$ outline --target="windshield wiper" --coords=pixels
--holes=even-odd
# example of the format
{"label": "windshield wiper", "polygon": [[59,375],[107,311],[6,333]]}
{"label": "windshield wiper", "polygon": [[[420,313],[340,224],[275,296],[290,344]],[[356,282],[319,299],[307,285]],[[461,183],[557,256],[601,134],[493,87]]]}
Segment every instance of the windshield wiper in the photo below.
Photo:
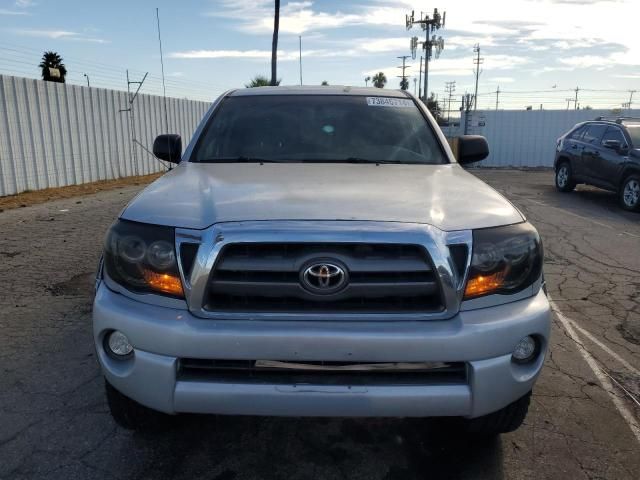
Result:
{"label": "windshield wiper", "polygon": [[198,160],[199,163],[284,163],[287,161],[280,160],[260,158],[258,157],[238,156],[236,157],[221,157]]}
{"label": "windshield wiper", "polygon": [[348,157],[340,159],[306,159],[301,161],[308,163],[342,163],[365,164],[401,164],[407,162],[388,160],[377,160],[369,159],[358,157]]}

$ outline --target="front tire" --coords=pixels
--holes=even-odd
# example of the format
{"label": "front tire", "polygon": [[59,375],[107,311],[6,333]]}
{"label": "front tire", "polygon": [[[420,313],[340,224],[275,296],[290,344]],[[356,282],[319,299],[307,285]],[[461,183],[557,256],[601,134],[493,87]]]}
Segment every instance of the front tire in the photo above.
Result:
{"label": "front tire", "polygon": [[111,415],[117,424],[129,430],[142,431],[158,431],[167,429],[170,425],[171,421],[173,417],[169,415],[153,410],[138,403],[122,394],[105,380],[105,385],[107,401]]}
{"label": "front tire", "polygon": [[466,425],[466,431],[471,434],[476,436],[487,437],[495,436],[499,434],[513,432],[521,426],[527,414],[530,401],[531,391],[524,396],[500,410],[484,416],[465,421]]}
{"label": "front tire", "polygon": [[622,208],[628,211],[640,211],[640,175],[632,174],[625,178],[619,192],[619,198]]}
{"label": "front tire", "polygon": [[576,186],[576,183],[573,177],[571,166],[569,162],[565,160],[558,164],[557,169],[556,167],[555,182],[556,188],[561,192],[570,192],[574,190]]}

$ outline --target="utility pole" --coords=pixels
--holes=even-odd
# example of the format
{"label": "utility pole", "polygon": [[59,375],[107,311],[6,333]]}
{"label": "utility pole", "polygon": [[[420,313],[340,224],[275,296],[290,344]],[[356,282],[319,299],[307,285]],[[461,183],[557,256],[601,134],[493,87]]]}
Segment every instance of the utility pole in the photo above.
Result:
{"label": "utility pole", "polygon": [[301,36],[299,36],[299,65],[300,79],[300,83],[301,87],[303,85],[302,72],[302,47]]}
{"label": "utility pole", "polygon": [[[128,108],[120,109],[119,112],[128,112],[129,123],[129,127],[131,135],[131,150],[130,148],[132,162],[134,167],[133,169],[138,176],[140,174],[137,161],[137,151],[134,144],[139,143],[136,138],[135,130],[134,113],[133,104],[148,74],[147,71],[141,81],[131,81],[129,78],[129,73],[127,68],[126,72],[127,84],[127,92]],[[133,95],[131,95],[131,85],[136,83],[138,87]]]}
{"label": "utility pole", "polygon": [[574,108],[576,111],[578,108],[578,99],[579,87],[576,87],[575,91]]}
{"label": "utility pole", "polygon": [[414,84],[414,97],[417,93],[416,89],[417,85],[417,80],[414,76],[413,80]]}
{"label": "utility pole", "polygon": [[481,49],[479,44],[474,45],[474,51],[477,55],[473,62],[476,66],[475,75],[475,84],[474,107],[474,111],[478,110],[477,109],[477,100],[478,90],[479,76],[481,72],[480,69],[480,65],[483,63],[484,59],[480,57],[480,53]]}
{"label": "utility pole", "polygon": [[455,86],[456,82],[454,81],[450,81],[452,82],[445,82],[445,90],[448,95],[447,119],[447,121],[448,125],[450,123],[450,119],[451,103],[452,97],[455,91]]}
{"label": "utility pole", "polygon": [[574,101],[574,99],[572,98],[567,98],[565,99],[567,102],[567,111],[568,109],[569,111],[570,103]]}
{"label": "utility pole", "polygon": [[634,93],[636,93],[636,90],[629,90],[630,95],[628,103],[628,109],[630,110],[632,109],[632,105],[633,97]]}
{"label": "utility pole", "polygon": [[400,85],[402,90],[407,90],[409,86],[408,82],[406,79],[405,71],[408,66],[406,64],[406,59],[410,57],[405,55],[406,56],[400,56],[396,58],[401,59],[402,59],[403,64],[401,66],[396,67],[402,69],[402,75],[397,77],[402,78]]}
{"label": "utility pole", "polygon": [[423,58],[424,57],[420,56],[419,79],[418,98],[422,98],[422,64]]}
{"label": "utility pole", "polygon": [[475,102],[471,95],[466,92],[462,99],[462,109],[464,112],[464,135],[467,135],[471,118],[470,114],[472,102],[475,106]]}
{"label": "utility pole", "polygon": [[86,77],[87,83],[87,87],[90,87],[90,83],[89,76],[85,73],[83,73],[83,76]]}
{"label": "utility pole", "polygon": [[[425,70],[424,79],[423,100],[426,104],[428,93],[428,76],[429,60],[431,59],[433,47],[436,47],[436,57],[437,59],[444,47],[444,40],[440,37],[436,38],[436,36],[431,34],[435,31],[445,27],[446,12],[441,15],[435,7],[432,16],[426,15],[422,18],[422,12],[420,20],[415,20],[415,15],[413,10],[410,16],[406,14],[406,27],[409,31],[414,24],[420,24],[421,28],[425,31],[425,39],[422,43],[422,47],[425,51]],[[415,60],[415,51],[418,43],[418,38],[414,36],[411,40],[412,55]]]}
{"label": "utility pole", "polygon": [[499,100],[500,88],[498,85],[496,92],[496,111],[498,110],[499,106]]}

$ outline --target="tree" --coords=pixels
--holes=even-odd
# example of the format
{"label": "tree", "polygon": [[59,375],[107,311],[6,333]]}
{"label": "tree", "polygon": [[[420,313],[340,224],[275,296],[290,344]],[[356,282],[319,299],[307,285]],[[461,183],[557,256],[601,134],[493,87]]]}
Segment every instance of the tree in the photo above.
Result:
{"label": "tree", "polygon": [[371,77],[370,76],[366,76],[364,80],[365,80],[365,85],[368,86],[368,82],[371,81]]}
{"label": "tree", "polygon": [[374,87],[379,88],[384,88],[387,82],[387,78],[383,72],[379,72],[373,76],[373,83]]}
{"label": "tree", "polygon": [[[273,85],[270,81],[266,76],[262,75],[257,75],[247,84],[245,84],[245,87],[248,88],[261,87]],[[275,84],[275,85],[279,85],[281,83],[282,79],[278,79]]]}
{"label": "tree", "polygon": [[280,0],[275,0],[274,25],[272,44],[271,74],[271,85],[274,86],[278,85],[280,81],[276,81],[277,75],[277,47],[278,43],[279,21]]}
{"label": "tree", "polygon": [[442,110],[440,106],[438,101],[436,100],[435,93],[431,92],[426,104],[427,107],[436,120],[442,119]]}
{"label": "tree", "polygon": [[407,90],[409,87],[409,82],[406,77],[403,77],[400,82],[400,86],[401,90]]}
{"label": "tree", "polygon": [[328,81],[324,80],[323,80],[321,84],[323,86],[327,86],[329,85]]}
{"label": "tree", "polygon": [[38,65],[41,70],[42,80],[60,83],[65,83],[65,79],[67,71],[62,58],[56,52],[50,51],[45,51],[42,57],[40,64]]}

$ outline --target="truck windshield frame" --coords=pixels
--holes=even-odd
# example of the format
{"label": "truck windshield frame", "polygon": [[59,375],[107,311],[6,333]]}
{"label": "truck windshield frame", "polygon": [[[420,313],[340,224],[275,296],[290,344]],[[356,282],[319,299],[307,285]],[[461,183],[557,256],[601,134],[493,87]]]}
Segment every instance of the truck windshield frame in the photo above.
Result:
{"label": "truck windshield frame", "polygon": [[451,163],[434,128],[421,109],[412,99],[382,96],[346,95],[310,95],[255,95],[226,97],[212,114],[196,143],[189,161],[197,163],[275,163],[390,163],[438,165]]}

